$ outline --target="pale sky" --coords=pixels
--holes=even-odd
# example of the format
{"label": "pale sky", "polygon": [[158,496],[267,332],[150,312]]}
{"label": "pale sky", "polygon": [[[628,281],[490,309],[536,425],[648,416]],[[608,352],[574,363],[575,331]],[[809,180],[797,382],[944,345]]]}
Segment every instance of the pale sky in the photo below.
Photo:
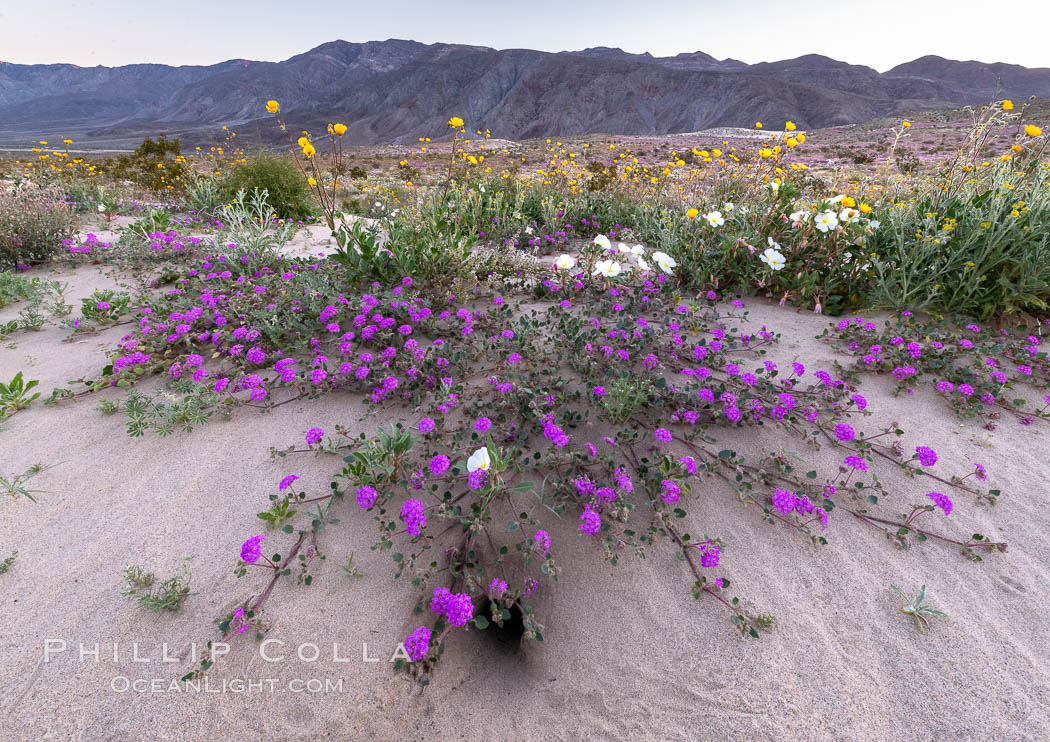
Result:
{"label": "pale sky", "polygon": [[753,63],[816,53],[883,71],[928,53],[961,60],[1000,61],[1035,67],[1050,67],[1050,1],[1011,4],[972,0],[880,0],[857,4],[833,0],[811,0],[803,4],[769,0],[538,0],[465,4],[449,0],[397,0],[297,3],[286,0],[187,0],[165,3],[154,0],[0,0],[0,61],[28,64],[64,62],[86,66],[136,63],[211,64],[234,58],[279,61],[336,38],[357,42],[393,38],[551,51],[576,50],[591,46],[612,46],[662,57],[696,50]]}

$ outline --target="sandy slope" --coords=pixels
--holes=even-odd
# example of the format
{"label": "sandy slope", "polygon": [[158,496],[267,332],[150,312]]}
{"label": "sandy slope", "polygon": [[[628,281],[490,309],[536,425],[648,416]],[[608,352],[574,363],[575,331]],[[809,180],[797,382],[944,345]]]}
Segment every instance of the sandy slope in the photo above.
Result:
{"label": "sandy slope", "polygon": [[[339,462],[330,456],[271,461],[268,448],[298,442],[307,427],[360,424],[361,409],[338,396],[286,405],[265,416],[243,409],[231,420],[165,439],[126,437],[122,416],[102,416],[92,399],[49,409],[38,404],[10,419],[0,434],[0,472],[11,475],[38,461],[57,465],[33,481],[46,491],[37,502],[0,500],[0,551],[20,550],[18,562],[0,581],[4,626],[0,639],[0,739],[112,740],[317,739],[421,739],[1038,740],[1050,739],[1050,683],[1047,606],[1050,583],[1047,429],[1006,423],[994,434],[957,422],[926,388],[907,399],[891,399],[889,383],[872,379],[862,387],[877,414],[857,424],[868,432],[893,419],[906,430],[905,447],[931,444],[940,452],[939,473],[963,473],[980,460],[1004,495],[994,510],[959,494],[952,517],[923,516],[959,538],[976,531],[1010,542],[1010,550],[974,564],[946,546],[929,543],[900,553],[879,532],[842,513],[832,514],[828,547],[814,548],[796,533],[770,526],[723,488],[713,484],[693,495],[688,527],[727,540],[720,570],[754,610],[775,614],[777,627],[758,641],[738,638],[717,602],[691,598],[689,570],[666,548],[610,566],[569,519],[550,528],[564,576],[539,594],[547,641],[516,655],[477,631],[456,634],[431,686],[423,691],[394,673],[385,659],[417,621],[412,612],[416,594],[404,580],[393,582],[390,557],[371,552],[373,523],[343,501],[340,522],[320,542],[329,556],[312,587],[283,584],[264,611],[290,660],[268,664],[247,639],[208,675],[213,689],[235,678],[277,678],[277,692],[116,692],[122,678],[177,678],[190,663],[160,664],[161,645],[186,658],[190,644],[217,637],[212,620],[262,583],[262,571],[238,581],[233,575],[241,540],[260,531],[256,515],[284,473],[299,473],[308,492],[322,493]],[[98,369],[102,348],[120,335],[122,327],[67,345],[53,327],[0,346],[0,378],[23,369],[46,390]],[[191,554],[194,593],[180,614],[154,617],[120,595],[122,566],[140,562],[166,578]],[[785,333],[777,358],[831,359],[831,352],[812,339],[827,320],[751,301],[752,319]],[[890,582],[912,589],[926,582],[934,605],[950,614],[923,637],[900,612]],[[905,510],[928,489],[883,467],[878,472],[895,489],[887,513]],[[67,276],[74,299],[109,281],[89,267]],[[342,682],[341,692],[292,693],[288,681],[310,678]],[[345,579],[337,566],[353,549],[366,579]],[[299,643],[318,644],[322,659],[309,664],[293,659]],[[805,455],[830,472],[840,457],[823,450]],[[43,663],[47,639],[66,640],[68,650]],[[100,661],[78,656],[77,646],[100,644]],[[134,641],[153,663],[131,662]],[[332,662],[332,642],[351,662]],[[381,663],[362,662],[362,642]],[[114,641],[122,656],[111,662]]]}

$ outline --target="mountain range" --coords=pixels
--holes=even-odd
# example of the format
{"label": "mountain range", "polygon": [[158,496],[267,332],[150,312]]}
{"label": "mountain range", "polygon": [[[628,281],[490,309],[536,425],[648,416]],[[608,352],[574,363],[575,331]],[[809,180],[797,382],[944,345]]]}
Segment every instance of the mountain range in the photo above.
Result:
{"label": "mountain range", "polygon": [[814,54],[777,62],[750,64],[697,52],[662,58],[604,47],[559,53],[393,40],[356,43],[335,40],[280,62],[231,60],[208,66],[131,65],[116,67],[81,67],[71,64],[23,65],[0,61],[0,144],[23,144],[39,136],[74,137],[79,144],[113,145],[130,143],[161,132],[202,141],[224,124],[247,138],[273,142],[280,136],[262,109],[266,100],[277,99],[292,131],[315,130],[337,120],[348,125],[351,144],[412,143],[422,136],[440,137],[450,116],[461,116],[471,128],[487,127],[495,137],[510,139],[587,134],[659,134],[689,132],[720,126],[750,126],[760,120],[775,128],[788,119],[807,129],[855,123],[899,112],[951,108],[1002,98],[1050,97],[1050,69],[925,56],[883,72]]}

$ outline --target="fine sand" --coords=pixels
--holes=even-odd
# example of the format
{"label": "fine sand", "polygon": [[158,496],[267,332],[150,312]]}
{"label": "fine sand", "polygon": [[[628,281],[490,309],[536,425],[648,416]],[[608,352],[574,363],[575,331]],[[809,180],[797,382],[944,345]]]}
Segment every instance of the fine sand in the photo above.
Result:
{"label": "fine sand", "polygon": [[[268,449],[300,442],[306,428],[344,425],[371,432],[377,422],[341,395],[287,404],[264,415],[246,408],[188,434],[128,438],[122,414],[106,416],[96,409],[99,395],[49,408],[37,403],[0,424],[0,474],[11,476],[37,462],[56,465],[33,480],[39,501],[0,499],[0,558],[17,548],[18,562],[0,578],[3,624],[0,640],[0,740],[622,739],[657,740],[1050,740],[1050,651],[1047,612],[1050,589],[1050,447],[1045,423],[1024,427],[1008,419],[992,434],[975,422],[960,424],[928,387],[895,399],[889,380],[867,378],[861,386],[875,415],[853,421],[869,434],[891,421],[900,422],[906,451],[925,444],[938,449],[940,475],[966,474],[978,460],[1004,495],[994,509],[958,492],[952,515],[926,514],[927,524],[961,539],[977,531],[1011,545],[975,564],[947,544],[928,542],[900,552],[880,532],[839,511],[832,514],[826,547],[815,547],[799,533],[770,525],[723,486],[705,482],[689,498],[687,528],[726,540],[720,573],[753,611],[773,613],[777,624],[759,640],[740,638],[717,601],[692,599],[690,572],[668,543],[610,566],[595,543],[576,531],[576,515],[548,522],[562,574],[558,583],[541,582],[537,606],[547,639],[515,654],[477,630],[456,632],[425,691],[394,670],[388,661],[398,642],[421,621],[413,609],[418,595],[405,578],[395,581],[390,555],[373,552],[375,525],[346,499],[335,506],[340,521],[319,538],[327,561],[314,560],[314,585],[279,584],[263,613],[280,662],[266,662],[252,639],[241,636],[199,689],[172,689],[169,683],[191,669],[190,647],[219,637],[214,620],[263,585],[262,569],[235,578],[240,543],[263,529],[257,516],[283,475],[296,472],[308,494],[324,494],[340,460],[314,454],[272,461]],[[0,379],[22,370],[45,391],[98,372],[106,349],[128,329],[124,326],[64,344],[65,330],[51,326],[38,333],[21,333],[0,345]],[[832,350],[814,340],[828,319],[749,300],[749,326],[768,325],[785,336],[773,357],[831,369]],[[192,593],[180,613],[155,616],[121,595],[123,566],[140,563],[166,579],[192,554]],[[920,636],[889,587],[892,582],[912,593],[925,582],[930,603],[949,614]],[[881,512],[893,518],[930,488],[877,463],[889,491]],[[91,267],[58,271],[73,301],[114,280]],[[824,475],[834,474],[839,454],[797,448]],[[716,431],[720,443],[756,453],[772,439],[740,442]],[[339,566],[353,550],[364,579],[343,577]],[[329,692],[294,692],[295,681],[329,681]],[[270,534],[267,551],[287,550],[290,536]],[[252,692],[234,693],[235,680],[252,680]],[[48,640],[65,650],[43,659]],[[0,309],[0,322],[16,315],[18,306]],[[163,644],[178,661],[162,664]]]}

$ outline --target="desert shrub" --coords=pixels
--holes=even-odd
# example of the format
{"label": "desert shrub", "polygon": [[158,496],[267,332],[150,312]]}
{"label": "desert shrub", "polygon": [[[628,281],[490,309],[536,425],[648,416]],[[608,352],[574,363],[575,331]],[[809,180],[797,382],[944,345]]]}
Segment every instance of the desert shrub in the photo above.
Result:
{"label": "desert shrub", "polygon": [[919,156],[904,146],[895,150],[893,157],[894,164],[899,172],[906,175],[911,175],[917,171],[921,162]]}
{"label": "desert shrub", "polygon": [[286,158],[274,155],[261,154],[250,158],[245,162],[236,164],[222,182],[223,199],[228,202],[240,191],[250,193],[256,190],[267,192],[267,201],[278,219],[304,219],[314,213],[313,200],[306,178],[294,163]]}
{"label": "desert shrub", "polygon": [[446,285],[468,274],[476,238],[473,231],[447,216],[441,208],[432,208],[415,217],[384,216],[370,224],[360,220],[343,221],[333,233],[339,248],[334,257],[345,269],[349,279],[356,283],[366,283],[377,280],[389,280],[405,275]]}
{"label": "desert shrub", "polygon": [[164,133],[155,140],[147,136],[134,153],[119,156],[109,172],[113,177],[128,179],[153,191],[172,190],[182,190],[187,184],[189,169],[185,159],[181,154],[180,138],[168,139]]}
{"label": "desert shrub", "polygon": [[224,185],[218,176],[206,175],[193,179],[187,187],[184,199],[185,208],[192,212],[197,214],[214,215],[220,212],[224,203]]}
{"label": "desert shrub", "polygon": [[85,178],[69,178],[62,183],[65,192],[67,201],[77,213],[98,212],[98,205],[103,199],[106,187],[96,180]]}
{"label": "desert shrub", "polygon": [[254,190],[249,193],[238,191],[224,210],[224,226],[215,239],[215,245],[227,246],[242,264],[253,264],[278,258],[279,250],[290,239],[294,228],[288,224],[277,224],[279,217],[269,204],[269,196],[267,190]]}
{"label": "desert shrub", "polygon": [[900,309],[924,309],[960,313],[982,318],[1012,313],[1045,313],[1050,306],[1050,170],[1045,163],[1027,171],[1017,171],[1011,162],[1000,161],[988,179],[974,179],[948,195],[935,191],[913,202],[888,211],[874,251],[878,257],[871,262],[877,277],[871,301],[875,306]]}
{"label": "desert shrub", "polygon": [[65,194],[56,186],[39,187],[28,182],[14,188],[0,188],[0,268],[43,262],[49,259],[62,249],[62,240],[69,238],[75,232],[75,218],[73,210],[65,202]]}

